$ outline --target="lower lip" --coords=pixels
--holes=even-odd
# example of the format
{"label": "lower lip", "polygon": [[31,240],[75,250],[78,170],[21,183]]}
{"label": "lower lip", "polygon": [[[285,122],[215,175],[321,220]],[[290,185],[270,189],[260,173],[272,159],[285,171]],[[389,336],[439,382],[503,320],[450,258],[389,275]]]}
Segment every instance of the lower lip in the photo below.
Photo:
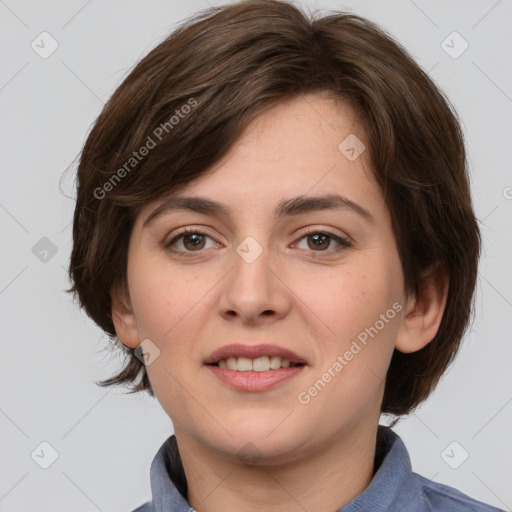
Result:
{"label": "lower lip", "polygon": [[272,370],[260,372],[252,371],[248,372],[231,370],[211,365],[206,365],[216,377],[226,384],[238,390],[248,392],[253,392],[264,391],[272,388],[279,383],[296,375],[303,370],[304,365],[295,367]]}

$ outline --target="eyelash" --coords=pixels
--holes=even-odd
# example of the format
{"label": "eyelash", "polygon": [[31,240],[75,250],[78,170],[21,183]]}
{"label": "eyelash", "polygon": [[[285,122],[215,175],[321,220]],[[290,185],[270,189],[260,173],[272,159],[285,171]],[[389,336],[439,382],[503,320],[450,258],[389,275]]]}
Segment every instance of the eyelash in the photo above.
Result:
{"label": "eyelash", "polygon": [[[352,247],[352,243],[348,240],[344,238],[324,230],[312,229],[302,234],[299,241],[308,236],[318,234],[323,235],[339,243],[338,247],[331,251],[327,250],[317,251],[309,250],[313,253],[327,253],[331,252],[337,254],[348,248]],[[170,242],[166,243],[164,247],[174,253],[178,253],[185,257],[192,257],[197,252],[202,252],[201,250],[195,251],[189,251],[177,250],[171,246],[186,235],[195,234],[212,238],[208,235],[202,232],[192,228],[184,228],[170,240]]]}

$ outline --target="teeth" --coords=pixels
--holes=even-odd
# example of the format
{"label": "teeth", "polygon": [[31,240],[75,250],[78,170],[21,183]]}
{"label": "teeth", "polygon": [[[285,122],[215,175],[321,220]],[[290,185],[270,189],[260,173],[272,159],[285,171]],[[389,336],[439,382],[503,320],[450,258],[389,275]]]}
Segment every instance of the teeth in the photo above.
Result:
{"label": "teeth", "polygon": [[280,368],[286,368],[293,367],[298,365],[278,356],[264,356],[254,359],[244,357],[234,358],[236,357],[231,357],[226,360],[220,360],[218,363],[219,367],[237,371],[254,371],[259,372],[279,369]]}
{"label": "teeth", "polygon": [[251,371],[253,368],[252,360],[247,358],[242,357],[238,357],[237,368],[238,371]]}
{"label": "teeth", "polygon": [[[264,356],[258,358],[251,361],[253,371],[267,371],[271,369],[270,361],[268,356]],[[240,365],[239,368],[240,370]]]}
{"label": "teeth", "polygon": [[278,356],[272,356],[270,360],[270,368],[273,369],[277,369],[281,367],[281,358]]}

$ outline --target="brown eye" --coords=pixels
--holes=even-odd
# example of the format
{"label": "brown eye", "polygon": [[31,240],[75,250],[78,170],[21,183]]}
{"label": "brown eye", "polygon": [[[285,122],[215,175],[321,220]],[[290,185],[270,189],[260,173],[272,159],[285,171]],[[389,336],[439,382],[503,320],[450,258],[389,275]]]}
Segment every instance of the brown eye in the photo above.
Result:
{"label": "brown eye", "polygon": [[[308,250],[319,253],[337,253],[344,250],[352,245],[350,241],[328,232],[318,231],[312,231],[303,235],[299,240],[307,239],[307,246],[306,250]],[[334,248],[333,246],[334,241]]]}
{"label": "brown eye", "polygon": [[[326,249],[329,247],[331,239],[329,236],[322,233],[317,233],[319,234],[307,235],[309,249],[310,248],[314,250],[317,249]],[[309,241],[313,241],[310,244]]]}
{"label": "brown eye", "polygon": [[186,249],[194,251],[203,248],[205,244],[205,239],[203,235],[196,233],[188,235],[183,235],[183,244]]}
{"label": "brown eye", "polygon": [[190,255],[187,253],[199,252],[204,249],[209,247],[206,247],[208,238],[214,244],[210,246],[215,246],[215,243],[211,237],[201,232],[187,228],[182,231],[178,234],[168,243],[164,247],[175,253],[179,253],[185,255]]}

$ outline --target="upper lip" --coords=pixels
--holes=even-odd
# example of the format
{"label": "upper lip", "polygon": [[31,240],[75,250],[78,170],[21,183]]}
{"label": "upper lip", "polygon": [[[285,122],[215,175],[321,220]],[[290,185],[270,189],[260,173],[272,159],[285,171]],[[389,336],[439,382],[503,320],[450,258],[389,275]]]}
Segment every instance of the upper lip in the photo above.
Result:
{"label": "upper lip", "polygon": [[250,359],[254,359],[265,356],[278,356],[293,363],[306,363],[306,360],[290,350],[276,345],[268,344],[253,345],[235,344],[230,344],[220,348],[211,353],[206,359],[204,364],[211,364],[219,362],[221,360],[225,360],[231,357],[245,357]]}

